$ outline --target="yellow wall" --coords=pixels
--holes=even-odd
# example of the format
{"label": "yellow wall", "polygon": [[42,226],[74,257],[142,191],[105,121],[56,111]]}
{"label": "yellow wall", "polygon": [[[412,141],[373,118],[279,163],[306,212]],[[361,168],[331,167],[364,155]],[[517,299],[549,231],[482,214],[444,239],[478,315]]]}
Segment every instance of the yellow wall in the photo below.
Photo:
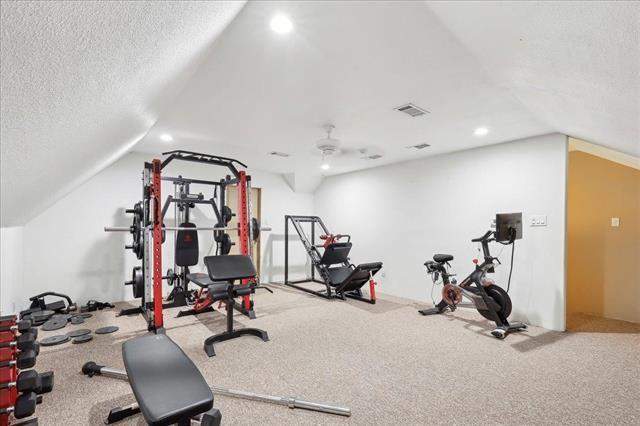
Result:
{"label": "yellow wall", "polygon": [[[581,313],[640,323],[640,170],[629,167],[579,151],[571,151],[569,155],[567,221],[567,315]],[[611,217],[620,217],[620,227],[611,227]]]}

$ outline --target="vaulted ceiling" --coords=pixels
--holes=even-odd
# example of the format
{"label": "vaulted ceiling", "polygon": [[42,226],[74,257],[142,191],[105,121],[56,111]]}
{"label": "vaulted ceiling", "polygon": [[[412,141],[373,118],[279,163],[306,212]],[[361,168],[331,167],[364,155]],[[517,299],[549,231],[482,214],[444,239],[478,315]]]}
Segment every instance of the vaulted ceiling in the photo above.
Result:
{"label": "vaulted ceiling", "polygon": [[[640,157],[640,2],[313,2],[230,3],[220,2],[82,2],[2,3],[2,224],[20,223],[125,152],[134,150],[156,155],[165,150],[179,148],[237,157],[253,167],[285,174],[295,189],[311,191],[322,176],[558,131]],[[319,170],[320,156],[314,144],[325,135],[322,126],[328,122],[337,126],[332,136],[342,141],[342,154],[332,159],[330,171]],[[285,13],[294,23],[294,31],[285,35],[271,32],[268,21],[277,13]],[[414,119],[393,109],[410,101],[430,113]],[[383,155],[377,160],[363,160],[360,150]],[[490,129],[485,137],[476,137],[473,130],[481,125]],[[268,155],[273,150],[291,154],[287,159]],[[432,145],[420,151],[406,147],[423,143]],[[162,142],[160,134],[171,133],[174,142]]]}

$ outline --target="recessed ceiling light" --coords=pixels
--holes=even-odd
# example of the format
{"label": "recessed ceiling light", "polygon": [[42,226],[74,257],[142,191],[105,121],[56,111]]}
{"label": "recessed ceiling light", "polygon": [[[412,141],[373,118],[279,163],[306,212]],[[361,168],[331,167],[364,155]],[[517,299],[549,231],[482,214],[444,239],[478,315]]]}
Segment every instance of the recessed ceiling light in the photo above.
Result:
{"label": "recessed ceiling light", "polygon": [[165,133],[160,135],[160,139],[165,142],[171,142],[173,141],[173,137],[169,134]]}
{"label": "recessed ceiling light", "polygon": [[329,170],[330,168],[330,164],[326,163],[324,163],[320,166],[322,170]]}
{"label": "recessed ceiling light", "polygon": [[486,127],[480,127],[475,129],[474,134],[475,136],[479,136],[479,137],[487,135],[489,133],[489,129]]}
{"label": "recessed ceiling light", "polygon": [[270,26],[273,31],[279,34],[286,34],[292,31],[293,25],[290,19],[284,15],[280,14],[273,17],[270,22]]}

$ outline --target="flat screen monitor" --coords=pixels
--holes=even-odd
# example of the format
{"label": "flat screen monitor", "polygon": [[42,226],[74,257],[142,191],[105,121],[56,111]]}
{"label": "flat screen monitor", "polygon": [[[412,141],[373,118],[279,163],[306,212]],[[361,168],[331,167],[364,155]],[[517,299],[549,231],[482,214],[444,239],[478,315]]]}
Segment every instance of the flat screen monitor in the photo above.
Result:
{"label": "flat screen monitor", "polygon": [[496,241],[505,242],[511,242],[517,239],[521,239],[523,230],[522,223],[522,212],[518,213],[502,213],[496,214]]}

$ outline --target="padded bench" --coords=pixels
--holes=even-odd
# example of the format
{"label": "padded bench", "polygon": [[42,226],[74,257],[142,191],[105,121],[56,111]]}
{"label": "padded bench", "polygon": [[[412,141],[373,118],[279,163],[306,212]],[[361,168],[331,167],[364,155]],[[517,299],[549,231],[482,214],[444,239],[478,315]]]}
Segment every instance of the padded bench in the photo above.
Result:
{"label": "padded bench", "polygon": [[213,408],[213,393],[198,369],[180,347],[164,334],[149,334],[126,341],[122,347],[123,359],[129,382],[144,418],[151,425],[189,425],[192,418],[204,413],[202,424],[211,426],[219,425],[221,416],[218,410]]}

